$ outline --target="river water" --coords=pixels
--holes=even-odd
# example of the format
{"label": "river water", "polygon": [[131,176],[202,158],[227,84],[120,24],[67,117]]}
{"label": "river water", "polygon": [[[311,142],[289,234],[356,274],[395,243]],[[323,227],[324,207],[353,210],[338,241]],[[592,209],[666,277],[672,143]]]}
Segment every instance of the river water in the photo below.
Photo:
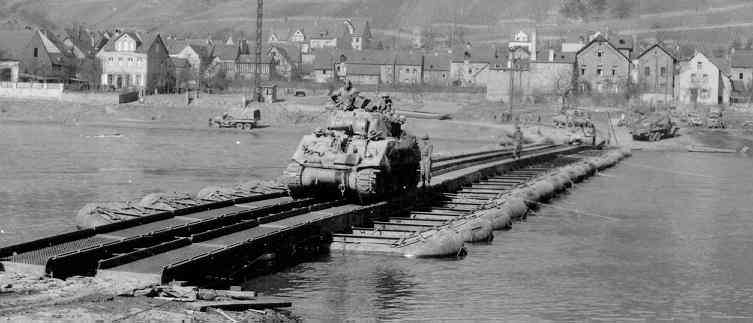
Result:
{"label": "river water", "polygon": [[[701,314],[753,316],[753,164],[752,159],[732,156],[638,151],[623,163],[579,185],[542,208],[526,222],[516,224],[511,231],[497,233],[493,243],[469,246],[469,255],[461,260],[406,259],[389,256],[334,254],[247,282],[246,287],[267,294],[293,298],[295,313],[314,321],[335,321],[351,319],[404,320],[504,320],[508,321],[579,320],[595,317],[675,317]],[[0,132],[0,246],[72,229],[74,213],[87,202],[133,199],[154,191],[196,192],[206,185],[236,183],[242,180],[274,178],[286,164],[294,146],[307,129],[258,129],[251,133],[213,129],[183,129],[144,125],[84,126],[14,122],[2,122]],[[467,141],[438,140],[438,148],[449,151],[468,150],[474,143]]]}
{"label": "river water", "polygon": [[636,152],[633,157],[582,184],[542,208],[526,222],[515,224],[510,232],[498,232],[492,244],[470,245],[468,256],[460,260],[406,259],[387,256],[333,254],[316,262],[299,265],[284,272],[250,281],[248,288],[275,295],[293,297],[298,312],[307,318],[324,321],[375,318],[379,320],[429,320],[583,321],[592,318],[646,318],[697,317],[701,315],[753,316],[753,164],[749,158],[683,153]]}

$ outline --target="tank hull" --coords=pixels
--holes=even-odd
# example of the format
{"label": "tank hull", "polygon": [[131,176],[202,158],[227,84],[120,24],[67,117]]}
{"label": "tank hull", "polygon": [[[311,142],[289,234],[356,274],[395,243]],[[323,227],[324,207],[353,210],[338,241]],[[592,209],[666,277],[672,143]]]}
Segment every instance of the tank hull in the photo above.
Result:
{"label": "tank hull", "polygon": [[410,170],[416,167],[406,167],[405,172],[399,169],[395,172],[385,172],[379,169],[371,168],[326,168],[292,162],[283,174],[283,180],[288,187],[292,197],[297,198],[307,196],[322,196],[329,197],[336,196],[350,198],[365,202],[395,192],[414,189],[418,181],[417,173]]}

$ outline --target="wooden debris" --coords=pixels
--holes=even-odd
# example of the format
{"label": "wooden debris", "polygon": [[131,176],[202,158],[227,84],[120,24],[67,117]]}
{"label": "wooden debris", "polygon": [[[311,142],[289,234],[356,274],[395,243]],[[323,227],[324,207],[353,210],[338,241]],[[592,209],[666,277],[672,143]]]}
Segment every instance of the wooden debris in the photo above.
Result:
{"label": "wooden debris", "polygon": [[225,290],[203,289],[193,286],[181,286],[184,284],[172,284],[170,285],[153,285],[140,289],[134,290],[120,296],[143,296],[167,300],[172,299],[176,301],[189,302],[199,300],[212,301],[245,300],[254,300],[257,296],[255,292],[251,291],[241,291],[238,287],[234,290]]}
{"label": "wooden debris", "polygon": [[233,323],[237,323],[239,321],[237,320],[226,313],[220,309],[216,308],[212,308],[210,309],[221,315]]}
{"label": "wooden debris", "polygon": [[199,289],[197,295],[198,299],[211,301],[220,298],[226,298],[240,300],[251,300],[256,298],[256,293],[252,291],[243,291],[223,290]]}
{"label": "wooden debris", "polygon": [[253,301],[217,301],[213,302],[207,301],[197,301],[187,305],[195,310],[204,312],[211,308],[215,308],[233,311],[244,311],[250,309],[257,309],[255,310],[286,307],[291,307],[293,303],[284,301],[270,300],[257,300]]}

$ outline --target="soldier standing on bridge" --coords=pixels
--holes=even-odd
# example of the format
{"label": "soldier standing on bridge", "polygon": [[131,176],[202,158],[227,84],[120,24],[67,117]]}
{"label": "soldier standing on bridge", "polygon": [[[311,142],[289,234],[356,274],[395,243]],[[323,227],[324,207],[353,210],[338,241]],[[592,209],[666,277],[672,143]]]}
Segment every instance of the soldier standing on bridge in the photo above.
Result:
{"label": "soldier standing on bridge", "polygon": [[433,144],[431,144],[430,139],[428,134],[426,134],[421,138],[420,147],[421,152],[420,169],[420,175],[422,186],[422,188],[426,188],[427,184],[429,184],[431,180],[431,165],[432,163],[431,158],[433,151]]}
{"label": "soldier standing on bridge", "polygon": [[523,134],[519,124],[516,124],[516,128],[513,137],[515,144],[515,148],[513,152],[514,159],[518,160],[522,152],[523,146]]}

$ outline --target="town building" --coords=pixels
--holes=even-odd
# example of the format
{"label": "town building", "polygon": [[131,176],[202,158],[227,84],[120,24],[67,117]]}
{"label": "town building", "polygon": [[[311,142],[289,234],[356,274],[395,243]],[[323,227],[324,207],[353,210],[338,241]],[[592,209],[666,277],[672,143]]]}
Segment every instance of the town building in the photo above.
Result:
{"label": "town building", "polygon": [[18,78],[20,62],[13,60],[6,60],[0,55],[0,82],[18,82]]}
{"label": "town building", "polygon": [[370,48],[371,44],[372,36],[368,19],[351,18],[347,18],[344,23],[346,27],[347,31],[346,35],[350,37],[351,43],[351,48],[355,50],[362,50]]}
{"label": "town building", "polygon": [[520,49],[521,53],[527,53],[528,57],[526,59],[530,58],[530,60],[536,60],[537,46],[537,31],[534,29],[527,32],[522,30],[517,33],[513,36],[513,40],[508,43],[508,48],[512,51],[518,52]]}
{"label": "town building", "polygon": [[227,79],[235,79],[237,70],[236,62],[240,54],[239,46],[222,44],[220,45],[214,45],[213,57],[210,74],[221,72],[223,73]]}
{"label": "town building", "polygon": [[51,34],[43,30],[38,29],[33,31],[26,30],[14,31],[0,31],[0,53],[7,58],[19,61],[19,78],[45,82],[67,82],[75,76],[75,57],[63,47],[59,41]]}
{"label": "town building", "polygon": [[580,50],[576,54],[576,77],[578,90],[582,93],[619,93],[627,91],[630,82],[631,64],[629,57],[627,56],[604,37],[602,35],[598,35]]}
{"label": "town building", "polygon": [[280,24],[274,24],[268,29],[268,33],[265,38],[268,43],[295,43],[300,45],[300,48],[303,53],[308,53],[312,50],[328,48],[336,48],[346,50],[352,49],[359,50],[369,49],[373,38],[368,20],[361,18],[349,18],[345,19],[335,19],[297,20],[293,21],[286,19]]}
{"label": "town building", "polygon": [[314,55],[314,59],[310,66],[311,73],[304,77],[317,83],[327,83],[332,82],[335,78],[334,73],[335,59],[334,54],[328,51],[317,51]]}
{"label": "town building", "polygon": [[750,102],[753,95],[753,50],[735,50],[731,55],[731,74],[733,89],[733,98],[735,102]]}
{"label": "town building", "polygon": [[126,31],[112,36],[107,43],[99,52],[97,56],[101,63],[101,85],[115,89],[130,88],[143,88],[149,93],[155,91],[164,92],[172,90],[175,86],[175,70],[167,48],[159,34],[147,33],[142,34],[130,31]]}
{"label": "town building", "polygon": [[171,57],[170,58],[172,66],[174,67],[174,73],[176,80],[175,86],[182,89],[191,88],[197,85],[198,75],[194,74],[193,69],[188,59],[177,57]]}
{"label": "town building", "polygon": [[288,81],[300,78],[302,73],[303,59],[303,54],[299,45],[293,44],[272,44],[266,54],[270,56],[271,62],[275,69],[275,74]]}
{"label": "town building", "polygon": [[404,84],[421,84],[423,81],[423,75],[424,55],[411,52],[399,52],[395,54],[394,67],[397,83]]}
{"label": "town building", "polygon": [[636,89],[640,95],[642,101],[659,104],[668,104],[673,101],[674,95],[676,57],[661,43],[656,43],[642,52],[634,61],[636,77],[635,79]]}
{"label": "town building", "polygon": [[522,60],[514,62],[507,57],[501,57],[491,60],[488,68],[482,71],[479,76],[479,83],[486,84],[486,99],[492,101],[500,101],[509,103],[512,97],[516,102],[528,102],[532,103],[538,100],[544,100],[553,101],[562,96],[572,88],[575,57],[574,53],[566,53],[549,50],[540,52],[536,61],[530,60]]}
{"label": "town building", "polygon": [[675,96],[678,103],[683,104],[692,104],[709,105],[728,104],[730,101],[732,86],[729,76],[729,66],[723,57],[718,57],[708,56],[704,53],[697,51],[689,60],[680,62],[680,69],[679,74],[676,79],[676,87]]}
{"label": "town building", "polygon": [[[256,61],[255,54],[251,54],[244,53],[237,56],[235,63],[236,70],[232,73],[234,79],[249,80],[254,80],[255,66],[258,64],[258,69],[259,75],[262,80],[270,80],[271,78],[278,79],[282,77],[278,75],[272,76],[270,73],[271,70],[272,60],[269,55],[262,55],[260,64]],[[250,51],[253,53],[253,49]],[[231,76],[231,73],[227,74]]]}
{"label": "town building", "polygon": [[398,76],[395,70],[395,58],[394,53],[387,51],[365,50],[345,50],[337,52],[335,68],[335,72],[338,79],[343,80],[347,79],[356,84],[368,84],[391,83],[396,82]]}
{"label": "town building", "polygon": [[452,56],[446,53],[439,53],[435,52],[424,55],[423,74],[423,82],[424,84],[440,86],[447,86],[451,85],[450,68]]}
{"label": "town building", "polygon": [[314,49],[334,48],[338,48],[338,41],[340,37],[335,33],[331,32],[325,29],[318,32],[314,33],[310,36],[310,48],[316,50]]}
{"label": "town building", "polygon": [[191,66],[192,73],[197,76],[203,73],[211,63],[213,58],[212,56],[213,46],[191,43],[186,40],[169,40],[165,42],[171,57],[186,59]]}
{"label": "town building", "polygon": [[483,85],[483,82],[479,82],[478,76],[483,71],[489,67],[491,61],[495,61],[499,63],[501,69],[506,63],[500,63],[503,60],[507,61],[507,54],[499,51],[496,47],[474,46],[468,43],[465,47],[461,48],[452,49],[452,59],[450,69],[450,76],[452,84],[458,86],[470,86]]}

